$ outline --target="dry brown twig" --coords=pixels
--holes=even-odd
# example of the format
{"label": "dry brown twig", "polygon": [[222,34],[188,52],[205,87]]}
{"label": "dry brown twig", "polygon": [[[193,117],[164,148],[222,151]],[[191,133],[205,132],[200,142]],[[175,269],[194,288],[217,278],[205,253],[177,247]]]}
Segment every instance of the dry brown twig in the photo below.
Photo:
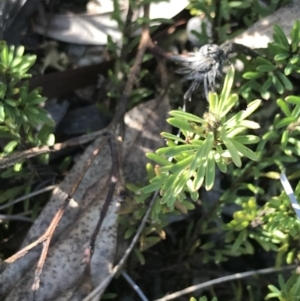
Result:
{"label": "dry brown twig", "polygon": [[[109,188],[99,220],[90,242],[91,254],[92,257],[94,242],[98,232],[100,231],[102,223],[112,198],[115,189],[118,185],[121,187],[119,162],[120,154],[119,156],[120,149],[117,148],[117,140],[116,133],[126,111],[128,100],[135,84],[140,70],[143,56],[149,44],[150,39],[149,28],[146,24],[143,29],[138,50],[134,64],[129,73],[122,97],[117,108],[116,113],[111,123],[107,129],[91,134],[82,136],[78,139],[73,139],[64,144],[60,144],[50,148],[31,150],[22,153],[13,158],[9,158],[4,165],[6,167],[13,164],[17,157],[23,159],[26,157],[30,157],[43,152],[55,151],[60,149],[63,147],[81,143],[85,143],[102,134],[106,134],[107,138],[110,143],[111,153],[113,165],[110,184]],[[83,171],[71,189],[61,206],[56,213],[44,234],[35,241],[4,261],[7,263],[11,263],[22,257],[33,248],[42,243],[43,243],[43,248],[36,269],[34,282],[32,286],[32,291],[37,292],[39,286],[40,278],[47,255],[51,240],[55,230],[61,219],[70,201],[73,197],[80,183],[99,152],[99,148],[93,152],[93,155],[87,163]],[[146,18],[149,18],[149,5],[145,5],[144,9]],[[36,294],[34,294],[35,299]]]}
{"label": "dry brown twig", "polygon": [[52,237],[56,228],[58,225],[70,201],[73,197],[75,193],[78,186],[96,157],[97,157],[99,150],[98,148],[94,153],[90,161],[88,161],[84,170],[80,177],[72,188],[70,192],[61,206],[56,213],[47,229],[44,234],[35,241],[24,248],[12,256],[6,259],[4,263],[12,263],[21,257],[22,257],[33,248],[42,243],[43,243],[43,247],[37,266],[35,273],[35,277],[34,282],[32,286],[32,290],[34,291],[34,300],[36,297],[36,293],[39,289],[40,277],[47,255]]}
{"label": "dry brown twig", "polygon": [[202,290],[210,287],[217,284],[246,278],[256,276],[279,272],[282,271],[295,269],[298,267],[295,265],[291,266],[286,266],[279,268],[272,268],[274,267],[251,271],[229,275],[225,276],[202,283],[191,286],[184,289],[155,300],[153,301],[166,301],[175,299],[202,289]]}
{"label": "dry brown twig", "polygon": [[67,147],[77,146],[83,144],[89,143],[101,135],[105,135],[107,133],[107,129],[103,129],[101,130],[74,138],[62,143],[57,143],[52,146],[33,147],[33,148],[23,151],[17,152],[7,156],[0,158],[0,170],[7,168],[22,160],[28,159],[42,154],[56,152],[61,150]]}

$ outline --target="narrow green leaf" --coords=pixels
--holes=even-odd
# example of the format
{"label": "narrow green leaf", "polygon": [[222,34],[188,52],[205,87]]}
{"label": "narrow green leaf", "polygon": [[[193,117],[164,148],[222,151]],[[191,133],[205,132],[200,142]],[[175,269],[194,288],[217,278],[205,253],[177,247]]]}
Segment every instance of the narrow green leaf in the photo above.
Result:
{"label": "narrow green leaf", "polygon": [[234,79],[234,75],[235,71],[233,66],[231,65],[226,75],[223,87],[218,105],[218,111],[217,113],[218,115],[222,113],[223,109],[223,108],[228,106],[228,99],[230,94]]}
{"label": "narrow green leaf", "polygon": [[300,114],[300,105],[296,105],[293,110],[292,112],[292,116],[296,118],[298,118]]}
{"label": "narrow green leaf", "polygon": [[6,117],[8,117],[13,124],[15,124],[16,116],[15,108],[5,103],[4,104],[4,109]]}
{"label": "narrow green leaf", "polygon": [[215,156],[215,160],[221,172],[226,173],[227,171],[227,166],[226,162],[225,162],[223,157],[219,154],[216,154]]}
{"label": "narrow green leaf", "polygon": [[171,134],[167,132],[163,132],[162,131],[161,136],[167,139],[169,139],[183,143],[186,143],[186,141],[179,137],[175,135]]}
{"label": "narrow green leaf", "polygon": [[6,43],[3,47],[2,52],[1,50],[0,57],[2,62],[5,69],[9,67],[9,58],[8,60],[9,50],[7,45]]}
{"label": "narrow green leaf", "polygon": [[247,253],[250,254],[254,254],[254,250],[255,252],[254,248],[251,243],[247,240],[244,241],[244,246],[245,248]]}
{"label": "narrow green leaf", "polygon": [[279,53],[274,56],[274,60],[277,61],[282,61],[290,57],[290,53],[289,52],[285,52],[283,53]]}
{"label": "narrow green leaf", "polygon": [[290,63],[293,64],[293,65],[298,63],[299,59],[299,55],[295,55],[290,59]]}
{"label": "narrow green leaf", "polygon": [[293,71],[295,66],[289,63],[288,63],[284,70],[284,74],[287,76],[291,74]]}
{"label": "narrow green leaf", "polygon": [[144,265],[146,261],[142,253],[138,248],[134,248],[135,254],[137,257],[141,265]]}
{"label": "narrow green leaf", "polygon": [[148,185],[144,187],[139,190],[139,193],[144,194],[146,194],[154,192],[160,189],[163,184],[163,182],[159,182],[155,183],[151,183]]}
{"label": "narrow green leaf", "polygon": [[41,123],[40,119],[37,118],[37,115],[30,112],[26,110],[26,109],[25,107],[24,111],[23,111],[28,120],[28,122],[31,126],[36,127],[40,125]]}
{"label": "narrow green leaf", "polygon": [[257,62],[261,64],[259,65],[266,65],[273,66],[273,63],[269,60],[263,57],[260,56],[256,58]]}
{"label": "narrow green leaf", "polygon": [[289,131],[285,130],[287,131],[285,131],[282,133],[281,142],[281,146],[282,148],[286,148],[287,142],[288,144],[289,135]]}
{"label": "narrow green leaf", "polygon": [[197,145],[188,144],[184,144],[182,145],[176,145],[172,147],[164,147],[157,150],[156,153],[159,155],[163,155],[167,157],[173,157],[184,152],[191,153],[192,153],[199,149],[201,147]]}
{"label": "narrow green leaf", "polygon": [[50,118],[47,114],[47,112],[43,109],[39,107],[35,108],[38,109],[39,113],[35,115],[40,124],[44,124],[44,123],[51,127],[54,127],[55,125],[55,124],[54,120]]}
{"label": "narrow green leaf", "polygon": [[39,113],[39,112],[38,108],[32,107],[33,106],[28,106],[27,105],[26,110],[32,113],[33,114],[34,114],[38,115]]}
{"label": "narrow green leaf", "polygon": [[48,137],[46,143],[46,145],[51,146],[53,146],[55,143],[55,135],[51,133],[48,135]]}
{"label": "narrow green leaf", "polygon": [[299,20],[296,20],[294,23],[293,27],[291,31],[291,35],[292,49],[293,53],[294,51],[295,53],[298,48],[300,40],[300,24]]}
{"label": "narrow green leaf", "polygon": [[290,117],[286,117],[281,119],[277,122],[276,121],[275,128],[278,129],[279,129],[283,127],[286,127],[292,123],[296,121],[294,117],[292,116],[288,116]]}
{"label": "narrow green leaf", "polygon": [[242,164],[241,159],[236,148],[229,138],[228,139],[226,135],[222,135],[221,133],[221,138],[223,141],[231,156],[231,158],[236,166],[239,167],[241,167]]}
{"label": "narrow green leaf", "polygon": [[279,39],[282,45],[288,50],[289,48],[289,43],[287,38],[285,34],[280,26],[276,24],[274,24],[274,32],[275,32],[274,36],[277,36]]}
{"label": "narrow green leaf", "polygon": [[283,94],[284,90],[284,88],[281,82],[275,74],[273,74],[272,80],[274,85],[276,89],[279,94]]}
{"label": "narrow green leaf", "polygon": [[7,44],[4,40],[0,40],[0,51],[2,51],[2,49],[3,49],[6,44],[7,46]]}
{"label": "narrow green leaf", "polygon": [[226,134],[228,138],[233,138],[247,130],[246,127],[242,126],[237,126],[233,128],[227,130]]}
{"label": "narrow green leaf", "polygon": [[268,49],[269,47],[270,53],[272,53],[274,55],[278,53],[285,53],[290,51],[284,47],[280,42],[280,41],[277,40],[276,42],[274,39],[274,42],[268,44]]}
{"label": "narrow green leaf", "polygon": [[187,130],[185,131],[193,132],[193,130],[190,124],[186,120],[180,119],[177,117],[175,118],[171,118],[167,119],[167,122],[173,126],[182,130]]}
{"label": "narrow green leaf", "polygon": [[276,74],[279,78],[283,84],[286,90],[292,91],[293,90],[293,86],[289,79],[282,73],[280,72],[276,72]]}
{"label": "narrow green leaf", "polygon": [[18,144],[18,142],[14,140],[9,142],[4,146],[4,152],[7,153],[11,153],[15,148]]}
{"label": "narrow green leaf", "polygon": [[172,163],[170,162],[166,159],[162,157],[155,153],[147,153],[146,155],[149,159],[154,161],[158,163],[159,164],[168,166],[168,165],[172,166]]}
{"label": "narrow green leaf", "polygon": [[288,117],[289,116],[291,116],[291,112],[289,107],[287,103],[282,99],[277,99],[277,104],[285,115]]}
{"label": "narrow green leaf", "polygon": [[162,202],[165,202],[172,212],[174,209],[174,205],[176,201],[176,196],[174,195],[169,194],[165,194],[162,199]]}
{"label": "narrow green leaf", "polygon": [[262,72],[271,72],[276,70],[277,68],[277,66],[275,65],[271,65],[267,64],[269,65],[261,65],[256,68],[257,71]]}
{"label": "narrow green leaf", "polygon": [[174,173],[178,173],[179,172],[185,168],[187,168],[191,163],[194,159],[194,156],[192,155],[184,159],[180,161],[179,161],[170,168],[170,171]]}
{"label": "narrow green leaf", "polygon": [[249,71],[251,72],[247,72],[243,74],[243,78],[246,79],[250,80],[252,79],[256,79],[261,77],[265,74],[262,72],[255,72]]}
{"label": "narrow green leaf", "polygon": [[191,199],[195,202],[199,199],[199,195],[198,191],[190,191],[190,195]]}
{"label": "narrow green leaf", "polygon": [[13,107],[17,107],[18,104],[16,100],[10,99],[5,98],[4,101],[5,103]]}
{"label": "narrow green leaf", "polygon": [[245,239],[244,235],[244,231],[246,231],[246,229],[244,229],[240,231],[234,243],[231,248],[231,252],[232,250],[233,252],[238,250],[243,243]]}
{"label": "narrow green leaf", "polygon": [[230,128],[234,127],[242,120],[246,118],[252,114],[260,105],[261,104],[261,100],[257,99],[248,104],[248,105],[246,109],[247,110],[241,111],[224,123],[225,128]]}
{"label": "narrow green leaf", "polygon": [[268,294],[267,298],[268,296],[268,298],[272,298],[276,297],[274,298],[281,296],[281,291],[277,289],[274,285],[268,285],[268,288],[274,293],[272,294]]}
{"label": "narrow green leaf", "polygon": [[177,195],[181,193],[185,186],[188,179],[187,173],[185,171],[178,176],[177,177],[174,183],[174,187],[172,187],[172,193],[175,195]]}
{"label": "narrow green leaf", "polygon": [[18,71],[17,67],[22,63],[22,58],[18,57],[16,57],[11,64],[10,68],[11,68],[13,72],[17,72]]}
{"label": "narrow green leaf", "polygon": [[268,78],[264,83],[262,87],[262,90],[265,91],[266,91],[271,87],[272,83],[272,77],[269,73]]}
{"label": "narrow green leaf", "polygon": [[217,94],[218,93],[215,93],[209,92],[208,98],[209,104],[209,111],[214,114],[218,114],[217,113],[219,102],[219,98]]}
{"label": "narrow green leaf", "polygon": [[240,9],[250,8],[253,5],[249,2],[241,1],[231,1],[226,4],[230,6],[228,7]]}
{"label": "narrow green leaf", "polygon": [[208,155],[206,168],[205,181],[205,188],[207,191],[211,190],[214,184],[215,176],[215,165],[214,152],[212,151],[210,151]]}
{"label": "narrow green leaf", "polygon": [[15,46],[10,46],[8,56],[8,61],[10,68],[12,63],[13,62],[15,50]]}
{"label": "narrow green leaf", "polygon": [[181,118],[185,120],[194,122],[202,124],[204,120],[201,118],[193,114],[186,112],[177,110],[173,110],[169,112],[170,115],[176,117]]}
{"label": "narrow green leaf", "polygon": [[300,98],[299,96],[291,95],[289,97],[288,95],[285,99],[285,101],[287,101],[289,103],[293,104],[300,105]]}
{"label": "narrow green leaf", "polygon": [[194,178],[193,185],[193,191],[198,191],[202,185],[204,180],[205,170],[206,172],[206,166],[207,162],[203,162],[202,160],[201,164],[199,164],[196,175]]}
{"label": "narrow green leaf", "polygon": [[2,103],[0,103],[0,122],[4,122],[5,116],[4,107]]}
{"label": "narrow green leaf", "polygon": [[251,120],[241,120],[243,121],[239,122],[239,126],[245,127],[251,129],[256,129],[260,128],[260,127],[259,123],[255,122]]}
{"label": "narrow green leaf", "polygon": [[254,135],[241,135],[239,136],[235,136],[233,139],[233,140],[245,145],[248,144],[255,144],[259,142],[260,140],[260,138]]}
{"label": "narrow green leaf", "polygon": [[[150,183],[156,184],[159,183],[162,185],[162,183],[164,183],[167,179],[169,175],[169,171],[168,169],[165,173],[165,174],[156,175],[156,176],[150,179]],[[160,170],[161,171],[163,168],[160,169]]]}
{"label": "narrow green leaf", "polygon": [[20,135],[15,133],[14,134],[10,133],[9,128],[6,126],[0,126],[0,137],[2,138],[11,139],[20,138]]}
{"label": "narrow green leaf", "polygon": [[205,160],[211,150],[213,146],[214,138],[214,133],[210,132],[207,137],[207,138],[197,152],[194,157],[194,159],[190,166],[189,175],[190,177],[195,170],[196,170],[199,165],[201,161],[201,160]]}
{"label": "narrow green leaf", "polygon": [[215,248],[215,242],[210,241],[206,243],[202,245],[201,245],[200,249],[205,250],[209,250],[213,248]]}
{"label": "narrow green leaf", "polygon": [[37,105],[45,102],[47,99],[46,97],[42,97],[37,95],[33,95],[35,96],[31,98],[32,93],[29,94],[27,98],[26,103],[27,104],[31,106]]}
{"label": "narrow green leaf", "polygon": [[257,155],[250,149],[242,144],[233,139],[231,141],[234,146],[238,152],[242,154],[244,156],[254,161],[257,161],[258,159]]}
{"label": "narrow green leaf", "polygon": [[235,105],[239,98],[237,94],[233,94],[231,95],[230,95],[226,103],[226,105],[224,105],[221,112],[219,113],[221,118],[225,116],[232,108]]}

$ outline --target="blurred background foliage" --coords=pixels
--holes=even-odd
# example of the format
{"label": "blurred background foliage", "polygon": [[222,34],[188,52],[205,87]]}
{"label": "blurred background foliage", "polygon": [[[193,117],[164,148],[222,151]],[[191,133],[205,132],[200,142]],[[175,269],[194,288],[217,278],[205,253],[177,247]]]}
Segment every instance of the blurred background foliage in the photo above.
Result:
{"label": "blurred background foliage", "polygon": [[[131,196],[128,207],[120,215],[120,223],[125,229],[125,238],[132,237],[145,211],[152,192],[158,189],[161,193],[155,203],[152,214],[126,267],[147,295],[157,298],[169,292],[231,273],[298,263],[300,256],[299,241],[300,225],[288,198],[279,181],[281,172],[286,173],[298,199],[300,194],[299,174],[300,94],[298,82],[300,70],[300,21],[296,20],[289,36],[285,35],[280,27],[274,23],[273,42],[269,43],[268,48],[257,50],[260,56],[251,59],[242,54],[228,60],[236,68],[224,68],[227,76],[215,93],[209,95],[209,104],[200,92],[193,95],[192,102],[187,104],[187,112],[182,112],[184,86],[174,74],[173,65],[167,65],[173,82],[170,86],[171,101],[174,108],[168,121],[174,128],[172,132],[161,134],[167,142],[167,146],[147,156],[155,162],[146,166],[150,184],[144,187],[126,183]],[[34,55],[27,54],[22,46],[16,48],[8,46],[2,41],[0,57],[0,136],[6,139],[1,148],[1,157],[33,146],[54,145],[53,122],[41,105],[46,100],[39,89],[29,91],[25,81],[36,59]],[[191,0],[188,9],[191,16],[201,16],[205,21],[198,32],[192,32],[198,41],[198,47],[211,42],[219,45],[242,32],[261,18],[272,13],[290,1],[271,0],[267,1]],[[281,276],[272,276],[239,280],[202,290],[192,300],[233,300],[237,301],[270,299],[290,301],[297,300],[299,293],[299,277],[286,272]],[[26,161],[18,163],[1,173],[0,205],[7,203],[37,187],[42,174],[35,166],[47,168],[50,156],[44,155],[36,161]],[[121,47],[108,38],[107,50],[116,63],[107,77],[111,88],[107,95],[113,103],[118,100],[132,64],[129,53],[137,44],[138,38],[129,39],[125,37]],[[160,83],[147,67],[143,67],[139,77],[139,84],[133,92],[129,107],[135,106],[161,90]],[[5,208],[5,213],[26,216],[33,221],[42,207],[42,203],[26,200],[15,209],[13,205]],[[124,33],[140,27],[140,23],[136,22],[133,27],[120,18],[118,1],[114,1],[115,9],[113,16]],[[125,293],[119,287],[121,280],[117,279],[110,286],[108,291],[117,293],[120,299]],[[6,238],[13,224],[6,221],[1,224],[0,239]],[[176,50],[180,54],[194,49],[195,45],[180,43]],[[241,115],[252,105],[256,106],[247,116],[249,123],[242,123]],[[134,10],[144,4],[158,1],[131,1]],[[70,159],[66,158],[60,162],[62,175]],[[145,63],[153,57],[149,52],[144,58]],[[242,69],[236,65],[238,61],[242,63]],[[7,252],[0,249],[0,256]],[[160,20],[167,24],[170,20]],[[152,290],[153,285],[158,289]]]}

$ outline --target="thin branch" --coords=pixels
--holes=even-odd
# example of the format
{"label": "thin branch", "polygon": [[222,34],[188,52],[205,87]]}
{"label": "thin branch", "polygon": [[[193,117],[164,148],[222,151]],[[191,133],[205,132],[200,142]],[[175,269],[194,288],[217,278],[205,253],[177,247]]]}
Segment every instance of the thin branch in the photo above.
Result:
{"label": "thin branch", "polygon": [[[0,169],[12,165],[19,160],[35,156],[38,154],[60,150],[64,147],[85,143],[90,141],[102,134],[115,132],[119,123],[123,118],[126,111],[128,100],[131,94],[133,87],[136,83],[137,77],[140,72],[143,56],[150,40],[149,28],[148,24],[145,24],[142,32],[141,39],[134,64],[129,73],[122,97],[117,108],[116,113],[108,128],[91,134],[82,136],[78,138],[72,139],[64,143],[54,145],[54,147],[35,148],[15,155],[0,159]],[[4,261],[7,263],[11,263],[23,256],[34,247],[41,243],[44,244],[35,273],[35,278],[32,287],[34,291],[34,300],[39,287],[40,277],[48,252],[52,236],[77,188],[81,182],[87,171],[97,156],[100,148],[97,148],[93,153],[92,157],[87,163],[86,167],[81,174],[80,177],[73,186],[63,204],[56,213],[49,226],[43,235],[35,241],[12,256]],[[115,170],[112,170],[112,184],[110,188],[97,226],[91,239],[91,243],[93,246],[95,238],[101,227],[101,225],[105,216],[105,207],[107,209],[110,203],[111,198],[116,186],[118,175],[116,179],[114,175],[119,173],[119,163],[115,161]],[[129,248],[129,252],[124,254],[120,264],[124,263],[137,240],[140,233],[144,227],[154,201],[153,198],[152,204],[149,208],[133,241]],[[117,151],[114,143],[111,143],[112,156],[118,158]],[[149,16],[149,5],[144,5],[144,15],[147,19]],[[116,272],[121,266],[120,265],[114,268]],[[110,281],[113,277],[108,277],[106,280]]]}
{"label": "thin branch", "polygon": [[23,151],[14,153],[10,155],[0,158],[0,170],[9,167],[22,160],[30,158],[46,153],[50,153],[59,151],[63,149],[63,148],[75,146],[88,143],[98,137],[107,133],[107,129],[103,129],[92,133],[86,134],[69,140],[65,142],[61,143],[57,143],[52,146],[34,147],[30,149]]}
{"label": "thin branch", "polygon": [[53,218],[45,233],[41,236],[35,241],[24,248],[12,256],[5,260],[6,263],[11,263],[22,257],[27,254],[27,252],[41,243],[43,243],[43,247],[38,263],[35,273],[35,278],[32,287],[33,292],[34,290],[34,295],[33,300],[35,300],[37,295],[37,291],[39,287],[40,277],[48,252],[51,240],[53,236],[54,232],[60,221],[70,201],[73,197],[78,187],[86,173],[97,156],[99,152],[100,148],[97,148],[93,153],[93,155],[87,163],[84,169],[79,178],[76,182],[72,187],[68,195],[61,206],[56,213]]}
{"label": "thin branch", "polygon": [[[116,130],[116,128],[119,123],[123,118],[127,108],[127,104],[130,96],[132,92],[134,85],[136,84],[138,75],[139,75],[144,54],[149,45],[151,40],[150,35],[149,26],[148,24],[144,24],[138,49],[134,63],[128,75],[128,78],[121,98],[117,108],[116,113],[109,127],[113,130]],[[129,255],[134,245],[138,238],[140,232],[137,232],[135,243],[128,248],[120,262],[124,260],[122,264],[115,267],[110,275],[99,285],[100,289],[98,291],[97,288],[87,296],[84,300],[88,298],[99,298],[102,291],[111,280],[115,274],[118,270],[123,264]],[[114,162],[118,164],[113,165],[116,170],[112,170],[112,179],[111,183],[110,188],[115,188],[116,184],[120,177],[119,172],[119,165],[118,160]],[[102,223],[102,219],[103,213],[101,213],[101,216],[93,235],[92,241],[94,241]],[[118,158],[116,144],[111,144],[112,157]],[[149,4],[144,6],[144,18],[149,19]],[[108,208],[111,198],[110,194],[111,189],[110,189],[106,198],[104,206]],[[145,225],[146,221],[143,220],[141,224]],[[150,210],[148,214],[144,215],[147,216],[150,214]],[[103,207],[102,211],[105,209]],[[127,253],[128,249],[130,251]]]}
{"label": "thin branch", "polygon": [[121,273],[125,280],[127,281],[134,291],[135,291],[142,301],[148,301],[148,299],[139,287],[133,280],[129,275],[128,273],[123,270]]}
{"label": "thin branch", "polygon": [[[116,125],[123,117],[126,111],[127,107],[128,100],[130,96],[134,86],[137,81],[137,76],[140,74],[141,66],[144,54],[151,40],[150,35],[149,26],[148,24],[144,24],[141,35],[140,44],[139,42],[138,51],[134,63],[128,75],[128,79],[124,88],[122,96],[117,108],[116,113],[111,123],[111,124]],[[144,18],[149,19],[149,4],[144,6]]]}
{"label": "thin branch", "polygon": [[57,185],[51,185],[49,186],[36,191],[30,193],[18,198],[7,203],[1,206],[0,205],[0,210],[6,209],[7,208],[20,202],[32,197],[54,189],[59,186]]}
{"label": "thin branch", "polygon": [[213,38],[213,42],[216,43],[218,42],[219,38],[218,30],[217,30],[220,26],[222,24],[220,24],[222,16],[221,15],[221,0],[216,0],[215,3],[215,15],[212,21],[213,25],[213,33],[212,31]]}
{"label": "thin branch", "polygon": [[122,257],[119,262],[113,269],[109,276],[101,283],[86,297],[81,301],[88,301],[99,300],[97,299],[109,283],[113,278],[120,270],[126,261],[131,252],[132,252],[133,248],[137,242],[140,235],[146,224],[148,218],[150,214],[155,201],[158,195],[158,191],[156,191],[153,196],[150,202],[147,210],[136,233],[129,246]]}
{"label": "thin branch", "polygon": [[[109,126],[112,129],[108,138],[110,145],[112,160],[111,182],[110,183],[108,192],[101,211],[100,217],[91,238],[90,244],[91,250],[91,256],[92,256],[94,248],[95,241],[107,212],[117,184],[120,180],[120,167],[118,149],[114,131],[119,123],[123,118],[126,111],[128,100],[131,94],[133,87],[136,83],[137,79],[137,75],[139,74],[142,62],[143,56],[146,50],[150,40],[149,27],[148,25],[145,25],[142,32],[137,54],[133,65],[129,73],[127,81],[121,98],[117,108],[116,113],[114,117]],[[149,5],[145,5],[144,10],[144,17],[149,19]]]}
{"label": "thin branch", "polygon": [[289,270],[294,269],[298,266],[294,265],[292,266],[287,266],[277,269],[279,268],[268,268],[255,271],[250,271],[242,273],[238,273],[231,275],[225,276],[196,285],[191,286],[182,290],[165,296],[165,297],[159,299],[153,300],[156,301],[166,301],[178,298],[184,295],[189,294],[201,289],[205,289],[210,287],[214,285],[230,281],[237,280],[254,276],[267,274],[274,273],[281,271]]}
{"label": "thin branch", "polygon": [[[133,12],[134,14],[133,9],[131,4],[130,1],[129,2],[126,19],[124,23],[124,27],[122,31],[122,33],[123,39],[132,36],[132,30],[133,24],[132,22]],[[120,60],[122,61],[126,61],[128,58],[128,54],[130,50],[128,46],[129,43],[125,43],[127,42],[123,43],[121,52],[120,56]]]}
{"label": "thin branch", "polygon": [[33,223],[32,222],[34,221],[30,218],[18,215],[12,215],[0,214],[0,223],[3,220],[20,221]]}
{"label": "thin branch", "polygon": [[84,169],[76,183],[73,186],[68,196],[65,200],[63,204],[56,214],[45,233],[45,238],[43,242],[44,243],[43,247],[37,267],[35,273],[35,278],[32,287],[34,291],[34,299],[36,296],[36,294],[39,287],[40,276],[47,256],[51,240],[55,230],[59,223],[70,201],[73,197],[77,189],[85,175],[88,170],[98,155],[101,147],[99,147],[93,151],[92,158],[89,159]]}

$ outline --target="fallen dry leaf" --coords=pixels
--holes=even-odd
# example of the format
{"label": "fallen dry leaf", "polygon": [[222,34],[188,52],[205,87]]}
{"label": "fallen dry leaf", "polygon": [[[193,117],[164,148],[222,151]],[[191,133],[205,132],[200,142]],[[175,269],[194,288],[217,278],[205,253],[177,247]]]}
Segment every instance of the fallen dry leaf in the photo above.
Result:
{"label": "fallen dry leaf", "polygon": [[[116,247],[117,219],[117,211],[120,201],[118,195],[114,196],[97,238],[89,275],[84,274],[86,258],[89,256],[87,247],[99,217],[107,191],[110,179],[111,161],[110,149],[106,138],[100,137],[89,146],[61,184],[59,188],[55,189],[50,200],[28,233],[23,244],[24,247],[42,235],[73,185],[81,175],[87,162],[91,157],[96,148],[100,148],[100,152],[80,183],[66,211],[55,232],[40,280],[40,286],[36,300],[64,300],[81,300],[95,286],[108,276],[113,265]],[[144,152],[152,151],[164,144],[163,139],[159,135],[161,131],[166,130],[166,119],[169,109],[168,98],[166,94],[165,96],[140,105],[128,112],[125,117],[126,132],[122,150],[123,154],[123,170],[126,182],[135,183],[145,182],[146,176],[145,165],[148,161]],[[8,301],[32,301],[32,287],[37,261],[41,251],[41,246],[38,246],[23,257],[8,266],[0,276],[0,299]]]}
{"label": "fallen dry leaf", "polygon": [[[107,37],[109,34],[115,42],[120,41],[122,35],[118,28],[117,22],[110,17],[113,10],[112,0],[106,0],[104,8],[99,12],[92,14],[89,13],[85,14],[57,14],[49,15],[47,14],[41,18],[36,19],[34,26],[34,30],[38,33],[56,40],[74,44],[93,45],[107,45]],[[150,15],[150,19],[163,18],[170,19],[180,12],[188,5],[189,1],[187,0],[168,0],[170,1],[153,4],[151,4]],[[120,11],[121,9],[123,21],[126,18],[126,13],[127,1],[122,1]],[[45,24],[45,20],[50,20],[50,24]],[[138,16],[142,16],[142,12]],[[134,17],[137,18],[138,14]]]}

